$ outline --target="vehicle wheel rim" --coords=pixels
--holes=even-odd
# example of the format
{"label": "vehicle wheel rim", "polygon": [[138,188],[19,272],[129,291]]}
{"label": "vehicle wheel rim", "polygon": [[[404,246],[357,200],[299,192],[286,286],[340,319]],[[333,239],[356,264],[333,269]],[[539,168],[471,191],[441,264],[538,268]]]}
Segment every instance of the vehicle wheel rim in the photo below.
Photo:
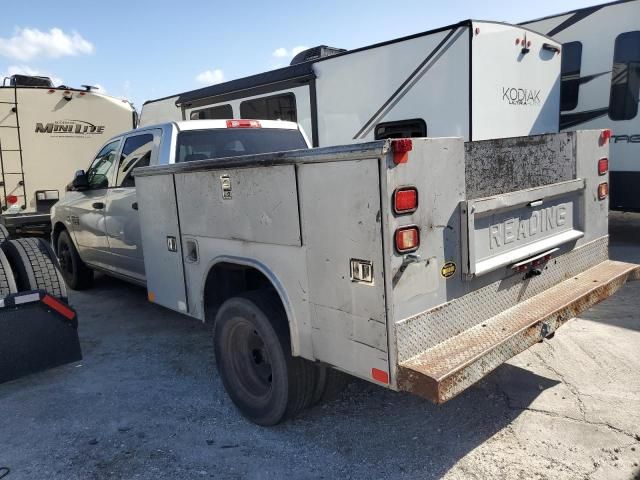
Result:
{"label": "vehicle wheel rim", "polygon": [[238,320],[230,333],[229,344],[231,355],[231,367],[235,376],[240,382],[244,390],[252,397],[263,398],[270,394],[272,387],[272,373],[271,358],[262,338],[259,333],[251,323],[243,319]]}
{"label": "vehicle wheel rim", "polygon": [[60,248],[60,252],[59,261],[61,269],[66,276],[69,276],[73,274],[73,266],[70,249],[67,244],[62,244]]}

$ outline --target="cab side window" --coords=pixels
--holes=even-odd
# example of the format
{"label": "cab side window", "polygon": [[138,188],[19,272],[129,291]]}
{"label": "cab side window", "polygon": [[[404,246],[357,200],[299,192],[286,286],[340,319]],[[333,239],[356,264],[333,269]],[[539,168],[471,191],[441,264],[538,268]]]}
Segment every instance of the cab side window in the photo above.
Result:
{"label": "cab side window", "polygon": [[86,173],[89,189],[104,189],[111,186],[112,174],[116,159],[118,148],[120,144],[120,140],[118,139],[108,144],[102,148],[94,160]]}
{"label": "cab side window", "polygon": [[135,168],[140,167],[149,166],[152,152],[154,145],[154,135],[149,133],[129,137],[125,141],[120,158],[116,180],[116,186],[121,187],[135,187],[135,181],[132,173]]}

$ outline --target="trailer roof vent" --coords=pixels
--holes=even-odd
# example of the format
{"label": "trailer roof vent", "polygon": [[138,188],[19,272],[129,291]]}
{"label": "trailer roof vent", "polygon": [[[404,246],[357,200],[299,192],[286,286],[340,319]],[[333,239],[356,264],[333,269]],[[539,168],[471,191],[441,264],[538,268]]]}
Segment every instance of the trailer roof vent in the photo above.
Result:
{"label": "trailer roof vent", "polygon": [[325,45],[321,45],[316,47],[310,48],[299,53],[291,60],[290,65],[293,65],[326,57],[342,53],[348,51],[345,49],[330,47]]}
{"label": "trailer roof vent", "polygon": [[10,86],[40,87],[50,88],[54,86],[53,83],[49,77],[39,76],[35,76],[15,74],[10,77],[9,82]]}

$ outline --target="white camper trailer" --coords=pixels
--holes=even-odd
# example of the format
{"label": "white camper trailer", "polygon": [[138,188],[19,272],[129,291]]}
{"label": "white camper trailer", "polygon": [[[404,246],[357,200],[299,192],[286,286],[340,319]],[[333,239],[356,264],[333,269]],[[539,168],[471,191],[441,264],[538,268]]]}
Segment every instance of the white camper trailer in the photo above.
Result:
{"label": "white camper trailer", "polygon": [[220,119],[241,118],[297,121],[311,137],[314,146],[325,146],[396,137],[457,136],[469,141],[557,132],[560,82],[560,45],[547,37],[521,27],[500,23],[469,20],[450,26],[349,51],[321,46],[302,52],[287,67],[147,102],[143,106],[140,123],[144,125],[188,119]]}
{"label": "white camper trailer", "polygon": [[103,143],[105,139],[135,126],[136,118],[135,111],[129,102],[100,94],[87,86],[82,89],[54,86],[49,78],[17,75],[4,79],[0,92],[0,202],[2,210],[0,220],[11,231],[20,233],[31,232],[46,233],[50,228],[49,209],[62,195],[74,171],[85,167],[85,163]]}
{"label": "white camper trailer", "polygon": [[623,0],[568,12],[527,22],[522,25],[553,37],[563,43],[560,128],[566,130],[608,128],[612,130],[610,157],[611,208],[621,210],[640,210],[640,196],[636,187],[640,182],[640,116],[638,110],[640,87],[640,0]]}

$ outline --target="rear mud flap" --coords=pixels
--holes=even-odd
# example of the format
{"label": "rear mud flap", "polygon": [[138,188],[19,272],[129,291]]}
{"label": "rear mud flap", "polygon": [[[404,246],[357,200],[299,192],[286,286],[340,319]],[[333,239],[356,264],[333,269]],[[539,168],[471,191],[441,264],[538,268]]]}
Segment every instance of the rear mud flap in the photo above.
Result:
{"label": "rear mud flap", "polygon": [[77,331],[78,324],[76,312],[65,303],[42,291],[32,291],[6,296],[0,303],[0,383],[16,379],[22,376],[83,359]]}
{"label": "rear mud flap", "polygon": [[398,365],[398,389],[419,395],[437,403],[444,403],[475,383],[507,360],[554,333],[562,324],[615,293],[627,281],[640,279],[640,265],[607,260],[489,319],[481,324],[467,330],[403,362]]}

